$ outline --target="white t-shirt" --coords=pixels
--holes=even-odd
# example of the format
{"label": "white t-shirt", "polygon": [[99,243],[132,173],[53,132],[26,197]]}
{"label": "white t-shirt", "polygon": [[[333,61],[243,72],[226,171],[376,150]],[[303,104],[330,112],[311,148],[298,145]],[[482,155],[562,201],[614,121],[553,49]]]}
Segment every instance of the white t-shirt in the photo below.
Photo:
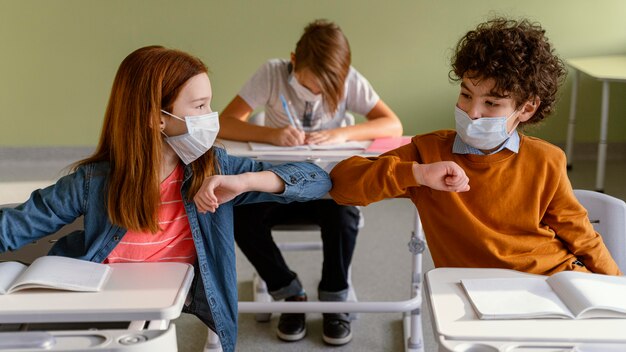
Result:
{"label": "white t-shirt", "polygon": [[288,82],[293,72],[290,72],[290,61],[281,59],[272,59],[262,65],[241,89],[238,95],[253,109],[264,105],[265,113],[265,126],[279,128],[290,124],[289,118],[284,108],[280,98],[281,93],[287,102],[292,116],[297,119],[296,124],[305,131],[315,131],[335,128],[346,125],[346,112],[352,112],[362,115],[367,115],[380,99],[365,77],[364,77],[351,66],[345,82],[344,97],[339,103],[337,111],[333,114],[328,112],[323,101],[313,102],[302,101]]}

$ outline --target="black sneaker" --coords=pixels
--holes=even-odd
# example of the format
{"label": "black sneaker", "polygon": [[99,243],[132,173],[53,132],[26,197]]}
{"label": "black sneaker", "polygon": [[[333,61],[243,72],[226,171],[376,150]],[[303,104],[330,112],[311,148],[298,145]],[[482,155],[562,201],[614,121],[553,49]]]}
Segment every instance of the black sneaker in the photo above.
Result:
{"label": "black sneaker", "polygon": [[352,337],[349,315],[344,313],[327,313],[323,315],[323,341],[330,345],[344,345],[351,341]]}
{"label": "black sneaker", "polygon": [[[306,335],[305,314],[303,313],[283,313],[280,317],[278,325],[277,334],[278,338],[284,341],[292,342],[300,340]],[[284,300],[286,301],[307,301],[307,296],[304,294],[289,297]]]}

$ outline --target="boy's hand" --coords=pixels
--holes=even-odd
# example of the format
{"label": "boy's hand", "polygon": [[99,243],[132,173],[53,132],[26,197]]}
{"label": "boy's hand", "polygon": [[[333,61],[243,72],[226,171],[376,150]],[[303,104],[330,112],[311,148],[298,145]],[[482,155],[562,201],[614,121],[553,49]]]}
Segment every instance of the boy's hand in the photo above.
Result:
{"label": "boy's hand", "polygon": [[247,191],[247,186],[245,181],[245,178],[240,175],[215,175],[209,177],[204,180],[199,190],[193,198],[194,202],[201,213],[211,212],[215,212],[219,205],[229,201],[243,192]]}
{"label": "boy's hand", "polygon": [[429,187],[436,190],[456,192],[464,192],[470,190],[469,179],[462,168],[454,162],[450,161],[443,161],[429,164],[419,164],[415,163],[413,166],[413,174],[417,182],[421,185]]}
{"label": "boy's hand", "polygon": [[327,144],[338,144],[346,142],[347,138],[341,130],[341,127],[336,129],[324,130],[320,131],[312,132],[307,135],[305,142],[308,144],[318,144],[322,145]]}
{"label": "boy's hand", "polygon": [[289,124],[288,126],[281,128],[277,128],[273,130],[269,137],[269,140],[272,144],[280,146],[295,146],[304,144],[305,140],[305,133],[301,130],[297,129]]}

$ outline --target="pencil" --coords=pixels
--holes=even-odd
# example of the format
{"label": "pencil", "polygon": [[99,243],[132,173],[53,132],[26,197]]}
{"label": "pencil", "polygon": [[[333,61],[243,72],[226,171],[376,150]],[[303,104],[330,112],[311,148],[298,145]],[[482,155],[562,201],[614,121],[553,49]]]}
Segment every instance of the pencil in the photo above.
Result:
{"label": "pencil", "polygon": [[294,128],[298,129],[298,128],[292,115],[290,111],[286,100],[282,94],[280,94],[280,98],[283,108],[285,111],[288,117],[291,124]]}

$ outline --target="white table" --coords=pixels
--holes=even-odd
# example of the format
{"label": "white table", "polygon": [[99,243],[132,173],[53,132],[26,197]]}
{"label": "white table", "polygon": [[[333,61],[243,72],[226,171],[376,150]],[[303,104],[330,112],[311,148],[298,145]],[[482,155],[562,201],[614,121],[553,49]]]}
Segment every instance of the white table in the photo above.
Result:
{"label": "white table", "polygon": [[626,82],[626,55],[621,56],[606,56],[579,58],[568,59],[567,62],[574,70],[570,107],[570,111],[566,144],[566,152],[568,163],[568,168],[571,168],[577,98],[578,94],[578,83],[581,72],[586,74],[602,82],[602,95],[600,129],[600,136],[598,148],[598,155],[596,179],[596,191],[604,192],[604,181],[606,158],[606,148],[608,125],[609,91],[609,82]]}
{"label": "white table", "polygon": [[[338,162],[355,155],[373,156],[373,154],[364,154],[364,149],[347,149],[325,150],[290,150],[287,148],[284,150],[258,151],[252,150],[247,142],[233,141],[232,140],[218,139],[215,145],[224,147],[230,155],[247,157],[264,161],[276,163],[281,163],[299,161],[305,161],[312,162],[329,172]],[[366,146],[372,142],[363,142]]]}
{"label": "white table", "polygon": [[[422,253],[425,248],[424,236],[419,217],[416,211],[414,232],[410,235],[409,255],[412,271],[410,285],[411,293],[409,299],[402,301],[378,301],[360,302],[356,301],[334,302],[278,302],[272,301],[270,296],[265,294],[260,297],[256,284],[258,280],[253,281],[254,302],[238,302],[239,313],[252,313],[261,314],[270,312],[275,313],[368,313],[401,312],[403,319],[404,344],[406,352],[424,352],[421,319],[421,311],[422,297],[421,293],[422,261]],[[365,154],[363,150],[318,150],[308,151],[298,150],[276,151],[252,151],[247,142],[240,142],[220,139],[215,144],[219,146],[223,146],[230,155],[254,158],[262,161],[282,163],[292,161],[307,161],[312,162],[323,168],[328,172],[340,161],[354,155],[372,156],[372,154]],[[216,334],[210,330],[204,352],[219,352],[219,340]]]}
{"label": "white table", "polygon": [[591,319],[579,320],[557,319],[484,320],[478,319],[460,283],[460,279],[477,278],[491,278],[525,276],[529,274],[505,269],[457,268],[438,268],[425,273],[425,299],[431,308],[433,331],[442,351],[504,352],[523,351],[545,352],[550,351],[626,351],[626,319]]}
{"label": "white table", "polygon": [[125,263],[109,264],[113,270],[102,292],[76,292],[56,290],[26,290],[0,296],[0,351],[13,351],[20,347],[20,351],[177,351],[175,328],[169,321],[180,316],[194,273],[193,265],[180,263]]}

